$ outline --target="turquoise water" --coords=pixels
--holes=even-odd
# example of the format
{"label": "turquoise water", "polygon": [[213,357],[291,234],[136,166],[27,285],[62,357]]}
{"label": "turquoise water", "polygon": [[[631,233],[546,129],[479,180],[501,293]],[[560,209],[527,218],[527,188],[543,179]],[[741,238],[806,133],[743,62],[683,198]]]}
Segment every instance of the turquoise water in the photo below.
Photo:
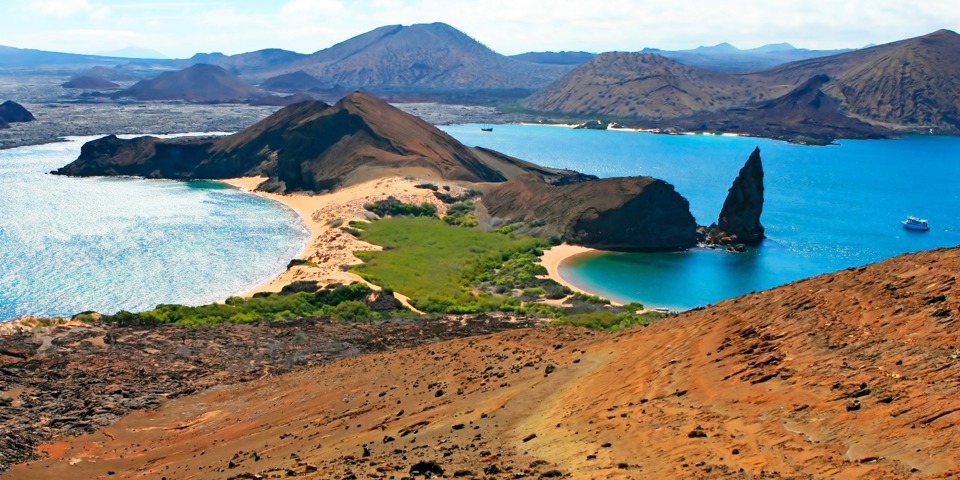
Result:
{"label": "turquoise water", "polygon": [[[458,125],[443,129],[468,145],[480,145],[544,165],[572,169],[600,176],[649,175],[669,181],[688,199],[698,223],[707,224],[716,221],[728,188],[755,145],[760,147],[765,173],[765,203],[762,219],[768,238],[757,248],[741,254],[702,248],[672,253],[607,253],[577,258],[561,266],[561,275],[575,285],[619,301],[639,301],[651,306],[686,309],[783,284],[802,278],[881,260],[903,253],[960,244],[960,137],[910,136],[897,140],[841,141],[837,146],[809,147],[762,139],[731,136],[695,135],[673,136],[636,132],[575,130],[555,126],[497,125],[493,132],[481,132],[478,125]],[[920,233],[903,230],[900,223],[909,214],[929,219],[932,230]]]}
{"label": "turquoise water", "polygon": [[278,203],[213,182],[185,182],[123,178],[70,178],[46,174],[78,157],[81,144],[90,138],[73,138],[67,142],[0,151],[0,321],[27,315],[69,315],[89,309],[110,314],[120,309],[145,310],[161,303],[202,304],[220,300],[251,288],[282,271],[304,246],[309,234],[297,215]]}

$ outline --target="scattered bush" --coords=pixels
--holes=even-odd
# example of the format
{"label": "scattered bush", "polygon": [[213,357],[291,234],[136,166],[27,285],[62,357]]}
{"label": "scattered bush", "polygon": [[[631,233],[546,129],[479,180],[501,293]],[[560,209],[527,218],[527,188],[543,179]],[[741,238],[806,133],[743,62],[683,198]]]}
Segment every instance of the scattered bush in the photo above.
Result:
{"label": "scattered bush", "polygon": [[386,199],[364,205],[365,209],[372,212],[380,217],[392,216],[437,217],[437,210],[434,205],[426,202],[419,205],[404,203],[391,196]]}
{"label": "scattered bush", "polygon": [[122,311],[112,316],[104,316],[105,320],[125,325],[146,325],[168,323],[200,325],[226,322],[247,323],[258,321],[327,316],[346,321],[367,321],[379,318],[379,314],[373,312],[365,302],[371,292],[370,286],[357,282],[347,286],[332,285],[318,291],[316,282],[304,281],[289,285],[280,292],[256,296],[252,298],[230,297],[223,304],[217,303],[195,307],[171,304],[162,304],[147,312],[137,313]]}

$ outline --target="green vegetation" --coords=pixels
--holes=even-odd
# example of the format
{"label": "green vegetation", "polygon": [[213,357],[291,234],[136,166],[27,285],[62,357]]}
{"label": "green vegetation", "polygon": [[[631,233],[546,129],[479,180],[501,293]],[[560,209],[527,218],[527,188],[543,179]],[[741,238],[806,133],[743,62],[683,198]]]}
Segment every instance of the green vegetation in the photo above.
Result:
{"label": "green vegetation", "polygon": [[303,265],[304,266],[317,267],[318,265],[314,262],[309,260],[301,259],[293,259],[288,262],[287,269],[289,269],[295,266]]}
{"label": "green vegetation", "polygon": [[473,313],[497,310],[506,301],[506,297],[485,292],[474,292],[472,287],[476,281],[476,277],[495,269],[514,254],[520,252],[532,252],[544,246],[544,241],[532,237],[499,235],[470,228],[455,228],[435,219],[416,217],[396,217],[391,219],[375,221],[365,227],[359,238],[385,247],[383,251],[357,253],[365,263],[353,268],[356,272],[372,283],[399,291],[410,297],[413,306],[422,311],[434,313]]}
{"label": "green vegetation", "polygon": [[[611,307],[609,301],[595,296],[576,293],[546,277],[547,271],[539,262],[539,257],[548,245],[544,240],[524,235],[491,233],[469,228],[456,228],[431,218],[396,217],[373,222],[363,227],[361,238],[384,247],[383,251],[358,253],[365,262],[353,270],[372,283],[397,290],[409,296],[414,307],[427,313],[473,313],[498,311],[554,317],[559,323],[611,330],[644,324],[661,315],[656,313],[635,314],[643,305],[633,304],[622,307]],[[541,303],[543,299],[560,299],[571,296],[562,306]]]}
{"label": "green vegetation", "polygon": [[195,307],[170,304],[163,304],[148,312],[134,313],[123,311],[111,316],[104,316],[105,320],[125,324],[141,324],[172,323],[190,325],[202,325],[226,322],[245,323],[267,320],[284,320],[296,318],[328,316],[344,321],[372,321],[380,318],[380,313],[372,311],[365,302],[372,292],[369,286],[356,282],[348,286],[336,284],[317,291],[317,282],[294,282],[279,293],[259,294],[249,299],[230,297],[222,304],[216,303]]}
{"label": "green vegetation", "polygon": [[386,199],[364,205],[365,209],[372,212],[381,217],[392,216],[412,216],[437,217],[437,210],[434,205],[426,202],[419,205],[403,203],[391,196]]}
{"label": "green vegetation", "polygon": [[659,318],[663,318],[665,314],[654,312],[647,312],[641,315],[636,315],[628,312],[598,311],[586,313],[568,315],[552,322],[557,325],[567,325],[578,326],[602,330],[619,330],[639,325],[646,325]]}
{"label": "green vegetation", "polygon": [[470,199],[452,204],[448,207],[447,214],[441,219],[449,225],[464,227],[474,227],[478,226],[479,222],[471,213],[473,207],[473,203]]}

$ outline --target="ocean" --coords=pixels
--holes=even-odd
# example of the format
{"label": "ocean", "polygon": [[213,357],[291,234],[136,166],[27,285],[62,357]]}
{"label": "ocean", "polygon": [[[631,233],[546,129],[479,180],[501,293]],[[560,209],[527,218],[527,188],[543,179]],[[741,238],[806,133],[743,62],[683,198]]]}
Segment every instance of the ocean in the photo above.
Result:
{"label": "ocean", "polygon": [[252,288],[282,272],[290,259],[296,257],[306,244],[309,233],[297,215],[279,203],[214,182],[196,181],[188,182],[126,178],[71,178],[47,174],[77,158],[83,142],[97,137],[71,138],[67,142],[0,150],[0,322],[26,315],[65,316],[89,310],[112,314],[119,310],[143,311],[165,302],[195,305],[219,301]]}
{"label": "ocean", "polygon": [[[729,187],[754,147],[760,147],[765,175],[765,204],[761,220],[768,238],[758,247],[741,254],[705,248],[666,253],[601,253],[576,258],[561,265],[561,276],[584,289],[621,302],[638,301],[648,306],[684,310],[784,284],[798,279],[879,261],[902,253],[960,245],[960,137],[916,135],[890,140],[839,141],[837,145],[819,147],[795,145],[772,140],[724,135],[660,135],[646,132],[577,130],[555,126],[525,125],[496,125],[493,132],[482,132],[479,125],[456,125],[442,128],[465,144],[482,146],[550,167],[567,168],[602,177],[648,175],[670,182],[690,203],[692,212],[700,225],[715,222]],[[909,214],[928,219],[932,228],[928,233],[903,230],[900,222]]]}

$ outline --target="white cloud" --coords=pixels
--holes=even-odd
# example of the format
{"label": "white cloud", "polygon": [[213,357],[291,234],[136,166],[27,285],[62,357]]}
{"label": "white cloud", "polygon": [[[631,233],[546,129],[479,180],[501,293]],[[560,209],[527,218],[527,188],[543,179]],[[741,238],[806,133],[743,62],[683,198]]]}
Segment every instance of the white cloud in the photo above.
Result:
{"label": "white cloud", "polygon": [[102,19],[107,17],[110,12],[110,8],[100,5],[93,4],[86,0],[32,0],[27,6],[27,11],[38,13],[42,15],[63,18],[79,16],[83,16],[95,19]]}
{"label": "white cloud", "polygon": [[[753,0],[678,0],[671,2],[644,0],[606,0],[598,3],[579,0],[287,0],[281,1],[233,0],[29,0],[22,9],[0,0],[0,16],[8,20],[0,34],[0,44],[76,51],[81,41],[59,46],[52,39],[62,39],[61,31],[79,29],[139,32],[138,44],[183,57],[199,51],[222,51],[229,54],[274,47],[311,53],[383,25],[441,22],[454,26],[499,52],[509,54],[540,50],[634,51],[647,47],[678,49],[729,42],[743,49],[783,41],[805,48],[843,48],[890,41],[925,34],[940,28],[960,29],[960,9],[940,0],[920,0],[908,3],[897,0],[783,0],[759,3]],[[117,45],[100,45],[90,51],[109,50]],[[15,10],[21,18],[13,18],[5,10]],[[26,39],[49,39],[25,45]],[[93,35],[88,43],[104,39]]]}

